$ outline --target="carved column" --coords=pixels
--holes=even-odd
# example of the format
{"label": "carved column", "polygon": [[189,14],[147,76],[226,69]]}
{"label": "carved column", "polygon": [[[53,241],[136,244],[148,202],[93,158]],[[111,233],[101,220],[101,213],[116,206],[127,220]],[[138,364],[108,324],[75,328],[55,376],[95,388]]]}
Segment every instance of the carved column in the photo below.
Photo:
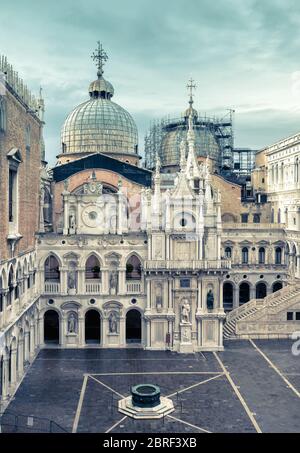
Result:
{"label": "carved column", "polygon": [[18,359],[17,370],[17,374],[19,378],[23,375],[24,367],[24,339],[22,339],[18,344]]}
{"label": "carved column", "polygon": [[8,389],[9,381],[9,358],[7,357],[6,356],[3,360],[2,379],[2,401],[4,401],[7,399],[9,392],[9,387]]}

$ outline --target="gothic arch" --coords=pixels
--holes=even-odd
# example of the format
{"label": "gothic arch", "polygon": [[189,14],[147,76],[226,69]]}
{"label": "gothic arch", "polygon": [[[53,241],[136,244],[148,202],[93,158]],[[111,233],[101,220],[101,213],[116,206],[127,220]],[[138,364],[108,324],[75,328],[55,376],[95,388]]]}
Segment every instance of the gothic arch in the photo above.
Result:
{"label": "gothic arch", "polygon": [[99,260],[100,266],[101,269],[104,265],[103,259],[97,251],[91,251],[86,255],[82,256],[79,261],[79,266],[82,268],[84,268],[88,259],[93,255]]}
{"label": "gothic arch", "polygon": [[55,252],[51,251],[49,251],[45,256],[41,258],[40,262],[40,266],[43,270],[44,269],[45,263],[48,258],[52,255],[53,256],[57,259],[59,264],[59,268],[61,268],[63,264],[62,265],[62,260],[60,256]]}

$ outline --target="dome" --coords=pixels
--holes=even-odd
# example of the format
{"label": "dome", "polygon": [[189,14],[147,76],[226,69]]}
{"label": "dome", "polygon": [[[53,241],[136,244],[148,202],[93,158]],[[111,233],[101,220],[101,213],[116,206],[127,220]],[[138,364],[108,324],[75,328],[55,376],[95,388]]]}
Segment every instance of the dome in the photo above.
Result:
{"label": "dome", "polygon": [[[187,126],[186,121],[171,124],[165,128],[165,135],[162,142],[161,159],[162,166],[178,165],[180,160],[180,145],[183,140],[187,142]],[[214,135],[207,125],[200,124],[200,121],[195,120],[193,127],[195,139],[195,149],[197,157],[208,157],[213,160],[218,161],[220,157],[220,148]]]}
{"label": "dome", "polygon": [[61,139],[63,146],[63,153],[93,153],[97,152],[106,153],[122,153],[137,154],[138,135],[136,125],[132,117],[127,111],[117,104],[108,99],[100,97],[96,98],[91,97],[91,99],[81,104],[72,111],[68,116],[62,128]]}

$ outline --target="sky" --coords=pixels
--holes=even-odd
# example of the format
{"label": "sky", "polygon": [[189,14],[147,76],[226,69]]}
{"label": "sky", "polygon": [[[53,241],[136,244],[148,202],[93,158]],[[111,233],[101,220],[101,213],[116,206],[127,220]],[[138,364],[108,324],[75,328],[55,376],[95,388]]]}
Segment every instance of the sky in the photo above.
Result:
{"label": "sky", "polygon": [[140,152],[143,152],[144,137],[152,119],[181,114],[188,105],[187,83],[191,76],[197,84],[193,106],[201,112],[222,117],[231,109],[235,109],[234,122],[235,146],[259,149],[280,139],[300,131],[300,2],[296,0],[87,0],[62,0],[58,1],[40,0],[0,0],[0,54],[5,54],[33,92],[37,93],[41,84],[46,104],[45,127],[46,157],[50,164],[55,164],[55,157],[60,151],[60,130],[66,116],[76,106],[88,98],[88,84],[96,78],[96,69],[91,57],[99,39],[109,57],[104,69],[104,77],[113,84],[115,91],[113,100],[130,112],[136,122],[139,133]]}

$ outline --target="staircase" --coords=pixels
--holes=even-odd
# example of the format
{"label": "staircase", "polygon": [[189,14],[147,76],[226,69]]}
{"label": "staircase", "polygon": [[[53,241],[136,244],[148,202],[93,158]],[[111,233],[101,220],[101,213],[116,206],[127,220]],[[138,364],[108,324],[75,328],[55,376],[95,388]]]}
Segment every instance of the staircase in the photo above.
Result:
{"label": "staircase", "polygon": [[224,339],[232,339],[237,338],[236,331],[237,322],[247,319],[248,320],[255,319],[257,315],[261,316],[267,312],[274,313],[281,310],[286,306],[288,307],[290,304],[295,302],[300,301],[300,282],[294,282],[274,293],[269,295],[263,299],[254,299],[235,309],[227,315],[223,331]]}

